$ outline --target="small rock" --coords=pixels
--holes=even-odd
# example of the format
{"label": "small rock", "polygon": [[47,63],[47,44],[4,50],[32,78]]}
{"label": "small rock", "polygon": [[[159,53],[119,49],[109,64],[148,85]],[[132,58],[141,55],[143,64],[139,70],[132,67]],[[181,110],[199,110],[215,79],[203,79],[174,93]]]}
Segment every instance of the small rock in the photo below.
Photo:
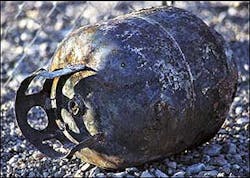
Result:
{"label": "small rock", "polygon": [[242,163],[242,158],[239,154],[235,154],[234,156],[233,154],[234,162],[239,164]]}
{"label": "small rock", "polygon": [[217,177],[225,177],[225,173],[221,172],[217,174]]}
{"label": "small rock", "polygon": [[21,162],[19,166],[20,169],[25,169],[25,165],[26,167],[25,163]]}
{"label": "small rock", "polygon": [[23,170],[21,170],[21,177],[27,177],[27,172]]}
{"label": "small rock", "polygon": [[136,177],[140,177],[140,172],[134,172],[134,174]]}
{"label": "small rock", "polygon": [[98,173],[97,172],[96,177],[100,177],[101,178],[106,177],[104,173]]}
{"label": "small rock", "polygon": [[210,161],[210,156],[208,155],[203,155],[202,160],[202,162],[206,163]]}
{"label": "small rock", "polygon": [[240,115],[242,113],[243,109],[241,106],[237,106],[235,109],[235,113],[236,115]]}
{"label": "small rock", "polygon": [[126,176],[126,172],[120,172],[116,173],[107,173],[108,178],[109,177],[113,177],[117,178]]}
{"label": "small rock", "polygon": [[81,169],[80,167],[81,171],[86,171],[90,166],[90,164],[89,163],[85,163],[82,167],[81,165]]}
{"label": "small rock", "polygon": [[222,170],[224,173],[229,174],[231,170],[230,169],[229,167],[223,167]]}
{"label": "small rock", "polygon": [[215,156],[219,155],[222,148],[222,146],[217,144],[212,144],[214,145],[210,145],[204,149],[204,153],[210,156]]}
{"label": "small rock", "polygon": [[82,177],[83,175],[83,173],[80,169],[76,171],[74,175],[74,177]]}
{"label": "small rock", "polygon": [[214,159],[211,159],[210,164],[214,165],[215,166],[223,166],[227,164],[228,163],[227,160],[225,160],[224,156],[217,156],[219,157],[215,157]]}
{"label": "small rock", "polygon": [[98,173],[100,173],[100,169],[97,167],[95,167],[91,169],[89,175],[89,177],[96,177],[94,176]]}
{"label": "small rock", "polygon": [[249,123],[249,117],[245,116],[246,117],[241,117],[237,119],[236,123],[241,125],[242,124]]}
{"label": "small rock", "polygon": [[59,171],[54,174],[55,177],[61,177],[65,175],[65,172],[62,170]]}
{"label": "small rock", "polygon": [[17,161],[17,156],[13,156],[10,160],[9,158],[8,164],[12,165],[14,163]]}
{"label": "small rock", "polygon": [[44,156],[45,158],[44,154],[40,153],[36,151],[32,154],[32,157],[36,160],[41,160]]}
{"label": "small rock", "polygon": [[216,169],[215,168],[215,166],[209,166],[211,165],[207,166],[206,166],[204,170],[209,171]]}
{"label": "small rock", "polygon": [[233,143],[228,143],[224,145],[223,149],[225,153],[234,154],[236,154],[236,145]]}
{"label": "small rock", "polygon": [[234,169],[238,169],[236,170],[240,169],[240,166],[238,164],[234,164],[232,167]]}
{"label": "small rock", "polygon": [[214,177],[217,176],[218,172],[217,170],[211,170],[213,171],[208,171],[204,173],[204,176],[210,176]]}
{"label": "small rock", "polygon": [[168,176],[169,175],[173,175],[174,171],[172,168],[169,168],[167,171]]}
{"label": "small rock", "polygon": [[176,169],[177,165],[177,163],[175,162],[168,162],[167,165],[170,169],[171,168]]}
{"label": "small rock", "polygon": [[131,168],[127,168],[124,170],[128,173],[132,173],[132,174],[137,171],[139,170],[135,167],[129,167]]}
{"label": "small rock", "polygon": [[188,167],[186,171],[188,172],[186,173],[195,174],[204,170],[205,169],[205,165],[202,163],[197,163],[199,164],[195,164]]}
{"label": "small rock", "polygon": [[207,171],[203,171],[199,172],[197,176],[200,177],[204,177],[204,175],[206,172]]}
{"label": "small rock", "polygon": [[43,172],[43,176],[46,177],[50,176],[49,175],[49,173],[47,172]]}
{"label": "small rock", "polygon": [[235,176],[232,172],[231,174],[230,172],[229,177],[235,177]]}
{"label": "small rock", "polygon": [[185,173],[184,171],[178,171],[180,172],[176,172],[173,176],[174,177],[182,177],[186,174]]}
{"label": "small rock", "polygon": [[155,172],[155,176],[158,177],[169,177],[167,175],[158,169],[156,169]]}
{"label": "small rock", "polygon": [[53,166],[52,171],[55,172],[57,168],[57,166]]}
{"label": "small rock", "polygon": [[29,177],[35,177],[37,175],[35,173],[31,171],[28,176]]}
{"label": "small rock", "polygon": [[147,177],[145,178],[152,177],[156,177],[154,175],[150,174],[148,170],[144,171],[143,171],[141,175],[141,177]]}

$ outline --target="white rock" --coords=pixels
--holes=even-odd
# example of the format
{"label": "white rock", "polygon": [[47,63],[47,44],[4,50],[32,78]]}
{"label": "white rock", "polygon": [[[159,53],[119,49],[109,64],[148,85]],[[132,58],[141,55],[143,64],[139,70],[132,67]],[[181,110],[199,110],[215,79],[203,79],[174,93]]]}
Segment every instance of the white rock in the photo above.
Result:
{"label": "white rock", "polygon": [[173,176],[174,177],[182,177],[186,174],[185,173],[184,171],[178,171],[180,172],[176,172]]}
{"label": "white rock", "polygon": [[82,173],[81,169],[77,170],[74,174],[74,177],[82,177],[83,175],[83,171]]}
{"label": "white rock", "polygon": [[102,178],[106,177],[104,173],[99,173],[95,175],[97,176],[95,177],[99,177]]}
{"label": "white rock", "polygon": [[237,106],[235,109],[235,113],[236,115],[240,115],[242,113],[243,109],[241,106]]}
{"label": "white rock", "polygon": [[89,163],[85,163],[80,169],[82,170],[80,171],[86,171],[90,166],[90,164]]}
{"label": "white rock", "polygon": [[236,8],[232,7],[231,6],[228,10],[228,14],[232,16],[234,16],[238,13],[237,12]]}
{"label": "white rock", "polygon": [[10,165],[14,164],[17,160],[17,155],[13,156],[13,157],[9,159],[8,164]]}
{"label": "white rock", "polygon": [[126,176],[126,172],[119,172],[117,173],[108,173],[107,176],[110,177],[118,178]]}
{"label": "white rock", "polygon": [[167,175],[158,169],[156,169],[155,172],[156,177],[168,177],[168,175]]}
{"label": "white rock", "polygon": [[214,156],[219,155],[222,148],[222,146],[217,144],[211,144],[213,145],[208,145],[206,148],[205,146],[204,153],[210,156]]}
{"label": "white rock", "polygon": [[89,175],[89,177],[96,177],[94,176],[98,173],[100,173],[100,169],[97,167],[95,167],[91,169]]}
{"label": "white rock", "polygon": [[35,177],[37,175],[33,172],[30,172],[28,176],[29,177]]}
{"label": "white rock", "polygon": [[238,124],[242,124],[249,123],[249,117],[245,116],[246,117],[242,117],[238,119],[237,119],[236,123]]}
{"label": "white rock", "polygon": [[205,169],[205,165],[203,163],[200,163],[192,165],[187,168],[187,172],[191,174],[195,174],[200,172],[204,170]]}
{"label": "white rock", "polygon": [[146,177],[144,178],[152,177],[156,177],[152,175],[152,173],[151,175],[147,169],[146,171],[142,172],[141,177]]}
{"label": "white rock", "polygon": [[176,162],[170,162],[166,164],[168,165],[167,166],[170,168],[176,169],[177,165]]}
{"label": "white rock", "polygon": [[218,172],[219,171],[213,170],[212,171],[208,171],[204,173],[204,176],[213,176],[211,177],[217,176]]}
{"label": "white rock", "polygon": [[139,170],[135,167],[129,167],[131,168],[127,168],[124,170],[128,173],[135,172]]}

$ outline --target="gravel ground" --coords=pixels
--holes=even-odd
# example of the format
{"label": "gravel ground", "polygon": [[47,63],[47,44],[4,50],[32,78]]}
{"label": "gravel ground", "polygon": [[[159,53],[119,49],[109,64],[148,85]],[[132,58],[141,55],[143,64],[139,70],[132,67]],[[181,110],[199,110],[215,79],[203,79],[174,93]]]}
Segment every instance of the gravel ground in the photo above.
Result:
{"label": "gravel ground", "polygon": [[230,45],[234,52],[234,56],[238,66],[239,72],[239,82],[237,93],[230,110],[228,117],[217,135],[208,142],[192,150],[187,150],[180,154],[171,156],[163,160],[145,164],[140,167],[132,167],[113,172],[103,170],[87,163],[82,162],[77,158],[57,160],[53,160],[45,156],[35,149],[30,143],[25,140],[15,122],[14,105],[15,92],[23,79],[35,70],[39,68],[47,65],[58,43],[72,30],[82,25],[91,24],[101,20],[105,20],[140,8],[154,6],[159,6],[162,2],[125,2],[121,3],[113,2],[104,3],[92,2],[59,2],[55,3],[45,2],[5,2],[1,1],[1,165],[1,177],[19,176],[32,177],[46,177],[50,176],[61,177],[78,177],[82,176],[115,177],[162,177],[203,176],[222,177],[249,176],[249,2],[176,2],[175,6],[183,8],[191,11],[223,35]]}

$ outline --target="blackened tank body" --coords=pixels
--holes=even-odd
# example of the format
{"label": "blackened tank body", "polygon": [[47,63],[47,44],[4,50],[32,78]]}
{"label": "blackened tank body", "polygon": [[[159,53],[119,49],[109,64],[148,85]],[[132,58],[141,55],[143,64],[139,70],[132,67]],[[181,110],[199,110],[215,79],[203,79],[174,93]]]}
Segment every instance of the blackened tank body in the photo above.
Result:
{"label": "blackened tank body", "polygon": [[56,70],[60,71],[70,66],[84,65],[89,68],[70,74],[59,90],[58,81],[64,77],[56,76],[52,81],[49,99],[56,98],[56,105],[53,110],[55,118],[48,118],[51,120],[60,118],[61,122],[68,126],[68,139],[77,144],[89,137],[102,133],[104,140],[88,146],[83,146],[76,151],[76,155],[86,161],[104,168],[120,168],[137,165],[183,151],[184,150],[201,144],[209,140],[218,132],[226,117],[236,89],[237,79],[237,70],[232,58],[232,52],[227,46],[222,36],[191,13],[184,10],[172,7],[162,7],[142,10],[118,17],[114,19],[94,25],[83,27],[70,34],[60,45],[56,51],[50,66],[50,73]]}

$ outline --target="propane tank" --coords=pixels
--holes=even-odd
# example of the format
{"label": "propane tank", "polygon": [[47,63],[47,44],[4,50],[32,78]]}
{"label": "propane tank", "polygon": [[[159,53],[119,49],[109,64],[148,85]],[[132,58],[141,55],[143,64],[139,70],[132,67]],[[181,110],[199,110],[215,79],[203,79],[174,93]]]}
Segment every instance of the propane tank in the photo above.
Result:
{"label": "propane tank", "polygon": [[[226,117],[236,89],[237,79],[237,70],[232,58],[232,52],[227,46],[221,35],[207,25],[199,18],[187,11],[172,6],[145,9],[115,18],[108,21],[80,28],[70,34],[60,45],[56,51],[51,62],[49,70],[41,69],[24,80],[17,92],[15,108],[17,122],[24,136],[41,152],[53,158],[63,158],[75,155],[85,161],[103,168],[112,169],[138,165],[174,154],[203,143],[210,139],[218,132]],[[48,117],[48,126],[41,131],[31,128],[27,122],[27,113],[33,106],[39,106],[44,109]],[[24,93],[35,76],[46,79],[42,91],[35,94],[28,95]],[[62,149],[57,150],[45,141],[55,140],[61,143]]]}

